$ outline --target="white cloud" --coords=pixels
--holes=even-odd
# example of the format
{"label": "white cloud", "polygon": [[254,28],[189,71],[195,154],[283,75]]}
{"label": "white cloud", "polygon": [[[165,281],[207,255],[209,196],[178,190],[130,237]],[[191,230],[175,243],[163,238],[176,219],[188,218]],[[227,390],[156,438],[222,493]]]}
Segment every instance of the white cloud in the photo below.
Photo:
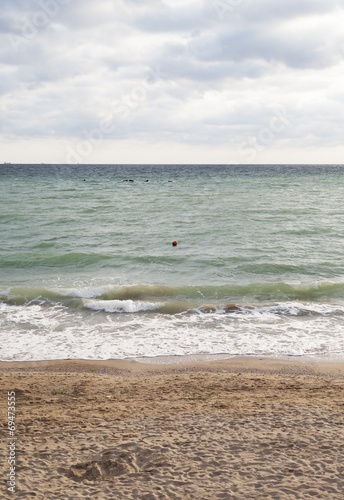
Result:
{"label": "white cloud", "polygon": [[111,151],[116,150],[117,161],[159,162],[182,161],[204,162],[212,158],[216,162],[245,162],[254,155],[254,161],[296,162],[307,156],[312,163],[328,149],[328,162],[340,162],[343,154],[340,133],[344,112],[342,85],[344,62],[343,10],[339,1],[301,0],[285,1],[222,0],[211,2],[200,0],[99,1],[87,0],[21,0],[17,2],[3,0],[0,24],[0,110],[2,119],[0,127],[1,161],[65,162],[72,148],[82,162],[114,161]]}

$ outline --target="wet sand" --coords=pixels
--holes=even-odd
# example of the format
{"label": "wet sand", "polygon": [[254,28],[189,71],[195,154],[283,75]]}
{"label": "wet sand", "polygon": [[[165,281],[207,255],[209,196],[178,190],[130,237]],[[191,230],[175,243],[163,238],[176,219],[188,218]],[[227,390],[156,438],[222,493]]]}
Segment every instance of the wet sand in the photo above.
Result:
{"label": "wet sand", "polygon": [[6,457],[1,464],[2,481],[0,498],[10,498],[8,490],[9,466],[7,391],[15,391],[15,435],[16,439],[15,460],[16,498],[57,499],[205,499],[299,499],[304,498],[343,499],[344,493],[344,363],[330,363],[298,362],[235,358],[223,361],[195,362],[181,362],[177,364],[150,364],[133,361],[67,361],[0,363],[0,375],[2,392],[1,421],[4,431],[3,449]]}

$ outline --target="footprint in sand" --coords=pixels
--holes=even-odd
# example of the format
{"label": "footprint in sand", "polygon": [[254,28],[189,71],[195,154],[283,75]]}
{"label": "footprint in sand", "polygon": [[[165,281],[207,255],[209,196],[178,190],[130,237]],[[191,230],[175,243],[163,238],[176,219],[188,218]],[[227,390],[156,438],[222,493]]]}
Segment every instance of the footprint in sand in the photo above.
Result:
{"label": "footprint in sand", "polygon": [[96,455],[86,462],[76,464],[66,469],[62,468],[58,471],[79,482],[87,480],[92,481],[110,480],[126,474],[135,474],[143,472],[152,472],[160,468],[168,465],[166,448],[157,446],[150,448],[144,448],[134,442],[124,443],[115,448],[107,449]]}

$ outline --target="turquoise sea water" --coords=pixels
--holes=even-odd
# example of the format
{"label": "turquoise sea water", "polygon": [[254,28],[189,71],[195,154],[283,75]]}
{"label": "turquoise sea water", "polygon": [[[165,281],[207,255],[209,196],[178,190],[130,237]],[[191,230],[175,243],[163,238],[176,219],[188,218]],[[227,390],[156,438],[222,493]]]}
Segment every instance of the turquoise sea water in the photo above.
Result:
{"label": "turquoise sea water", "polygon": [[344,166],[280,166],[76,165],[0,165],[0,219],[1,233],[0,256],[0,358],[7,360],[78,358],[98,359],[185,354],[263,355],[272,356],[301,355],[342,357],[344,352],[343,206],[344,192]]}

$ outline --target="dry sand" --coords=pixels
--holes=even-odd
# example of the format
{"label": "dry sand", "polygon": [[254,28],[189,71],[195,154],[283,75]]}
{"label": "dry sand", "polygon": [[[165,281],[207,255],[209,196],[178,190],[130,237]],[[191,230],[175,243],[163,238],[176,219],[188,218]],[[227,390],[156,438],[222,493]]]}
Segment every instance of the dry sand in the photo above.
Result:
{"label": "dry sand", "polygon": [[[5,458],[1,464],[2,480],[0,498],[73,499],[190,499],[194,500],[235,499],[344,499],[344,413],[344,365],[340,363],[327,364],[240,359],[172,365],[154,365],[121,361],[94,362],[73,361],[26,363],[0,363],[0,375],[2,392],[1,421],[4,430],[2,443]],[[13,496],[7,491],[8,465],[7,390],[16,393],[16,492]]]}

